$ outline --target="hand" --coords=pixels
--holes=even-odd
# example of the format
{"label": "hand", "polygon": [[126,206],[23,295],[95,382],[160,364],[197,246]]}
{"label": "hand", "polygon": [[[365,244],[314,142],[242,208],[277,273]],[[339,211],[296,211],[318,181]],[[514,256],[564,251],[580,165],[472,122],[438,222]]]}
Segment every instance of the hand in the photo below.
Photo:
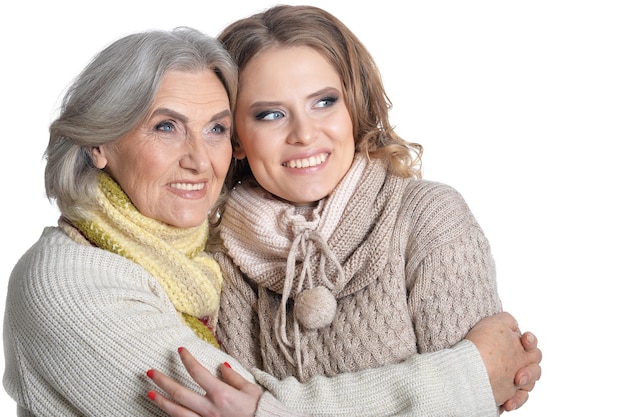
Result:
{"label": "hand", "polygon": [[199,363],[187,349],[179,348],[179,354],[184,365],[190,375],[206,392],[204,396],[183,386],[156,370],[148,370],[148,376],[172,398],[170,399],[154,391],[150,391],[148,395],[162,410],[172,417],[190,417],[194,416],[215,417],[253,417],[259,400],[262,394],[261,388],[242,377],[226,363],[220,369],[224,383]]}
{"label": "hand", "polygon": [[507,411],[512,411],[522,406],[528,400],[529,392],[534,388],[535,382],[541,377],[541,368],[539,364],[542,358],[542,354],[537,345],[537,339],[532,333],[527,332],[522,335],[521,340],[522,344],[527,352],[538,358],[536,362],[529,363],[528,365],[518,370],[515,377],[514,382],[518,389],[514,397],[507,400],[500,408],[500,412]]}
{"label": "hand", "polygon": [[527,400],[530,392],[541,375],[540,363],[542,359],[542,352],[537,346],[537,338],[531,333],[526,333],[522,336],[516,321],[509,313],[501,313],[482,319],[472,328],[466,337],[477,346],[487,370],[496,402],[500,408],[500,412],[513,410],[522,406]]}

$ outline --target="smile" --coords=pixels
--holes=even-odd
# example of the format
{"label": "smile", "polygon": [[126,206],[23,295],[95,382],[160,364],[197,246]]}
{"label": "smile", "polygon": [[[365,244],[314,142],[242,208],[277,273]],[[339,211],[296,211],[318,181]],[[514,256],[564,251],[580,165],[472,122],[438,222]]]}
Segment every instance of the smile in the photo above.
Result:
{"label": "smile", "polygon": [[316,166],[321,164],[325,162],[329,154],[328,153],[325,153],[314,156],[308,158],[292,160],[283,163],[283,166],[291,168],[307,168]]}
{"label": "smile", "polygon": [[203,189],[205,187],[205,183],[189,184],[191,183],[171,183],[169,186],[172,188],[185,191],[195,191]]}

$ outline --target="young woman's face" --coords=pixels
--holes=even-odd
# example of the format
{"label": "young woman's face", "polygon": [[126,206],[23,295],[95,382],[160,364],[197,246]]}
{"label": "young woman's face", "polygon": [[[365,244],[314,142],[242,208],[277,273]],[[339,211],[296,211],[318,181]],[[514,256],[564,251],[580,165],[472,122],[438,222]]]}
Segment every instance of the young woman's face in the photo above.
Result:
{"label": "young woman's face", "polygon": [[294,204],[303,205],[317,201],[329,195],[345,175],[352,163],[355,151],[352,122],[344,95],[339,74],[321,54],[308,47],[280,47],[265,51],[256,56],[244,68],[240,75],[240,83],[235,115],[235,120],[239,141],[233,153],[239,159],[247,158],[254,176],[261,186],[273,194]]}
{"label": "young woman's face", "polygon": [[213,71],[195,72],[171,71],[165,75],[146,119],[129,133],[115,142],[93,149],[93,159],[95,166],[108,172],[120,185],[140,212],[146,216],[176,227],[187,228],[202,224],[219,195],[232,157],[231,136],[232,120],[227,92]]}

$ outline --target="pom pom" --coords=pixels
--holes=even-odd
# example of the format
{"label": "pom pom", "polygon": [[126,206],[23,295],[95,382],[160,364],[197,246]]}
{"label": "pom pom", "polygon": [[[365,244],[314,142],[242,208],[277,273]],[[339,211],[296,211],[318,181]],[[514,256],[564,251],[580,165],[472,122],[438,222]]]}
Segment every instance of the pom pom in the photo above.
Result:
{"label": "pom pom", "polygon": [[298,294],[295,300],[294,310],[296,318],[301,325],[308,329],[316,329],[324,327],[330,324],[333,320],[335,316],[337,305],[336,299],[327,287],[316,287],[311,289],[305,290]]}

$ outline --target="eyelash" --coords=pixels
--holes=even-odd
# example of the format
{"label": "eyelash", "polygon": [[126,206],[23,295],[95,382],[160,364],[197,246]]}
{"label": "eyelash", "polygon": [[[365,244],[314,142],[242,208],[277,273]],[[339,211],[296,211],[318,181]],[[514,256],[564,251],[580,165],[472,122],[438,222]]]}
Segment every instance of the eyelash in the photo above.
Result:
{"label": "eyelash", "polygon": [[[167,121],[163,121],[156,124],[155,129],[156,131],[160,131],[170,133],[175,131],[175,122],[169,120]],[[229,127],[222,125],[224,124],[217,123],[208,130],[217,134],[223,134],[229,132]],[[167,130],[164,130],[166,127],[171,129]],[[217,133],[213,131],[218,130]]]}
{"label": "eyelash", "polygon": [[[270,110],[266,111],[263,111],[259,113],[256,114],[255,117],[256,120],[261,121],[265,120],[266,117],[272,114],[279,114],[280,116],[284,116],[284,114],[282,112],[274,110]],[[270,119],[272,120],[276,120],[276,118],[274,119]]]}
{"label": "eyelash", "polygon": [[[283,112],[276,110],[268,110],[257,113],[254,117],[255,119],[261,121],[265,120],[266,117],[272,114],[277,114],[281,116],[285,116]],[[327,102],[328,104],[322,107],[328,107],[332,105],[338,101],[338,96],[328,96],[330,97],[325,97],[317,101],[316,105],[323,102]],[[271,119],[274,120],[276,119]]]}
{"label": "eyelash", "polygon": [[165,131],[163,127],[167,127],[172,128],[166,132],[170,132],[174,131],[175,125],[176,124],[172,121],[168,120],[167,121],[163,121],[156,124],[155,129],[157,131]]}
{"label": "eyelash", "polygon": [[317,102],[329,102],[331,105],[337,102],[338,101],[338,97],[334,96],[329,96],[331,97],[327,97],[323,98]]}
{"label": "eyelash", "polygon": [[223,125],[218,123],[219,124],[215,124],[210,130],[212,130],[219,129],[218,135],[219,134],[223,134],[228,132],[229,130],[229,128]]}

